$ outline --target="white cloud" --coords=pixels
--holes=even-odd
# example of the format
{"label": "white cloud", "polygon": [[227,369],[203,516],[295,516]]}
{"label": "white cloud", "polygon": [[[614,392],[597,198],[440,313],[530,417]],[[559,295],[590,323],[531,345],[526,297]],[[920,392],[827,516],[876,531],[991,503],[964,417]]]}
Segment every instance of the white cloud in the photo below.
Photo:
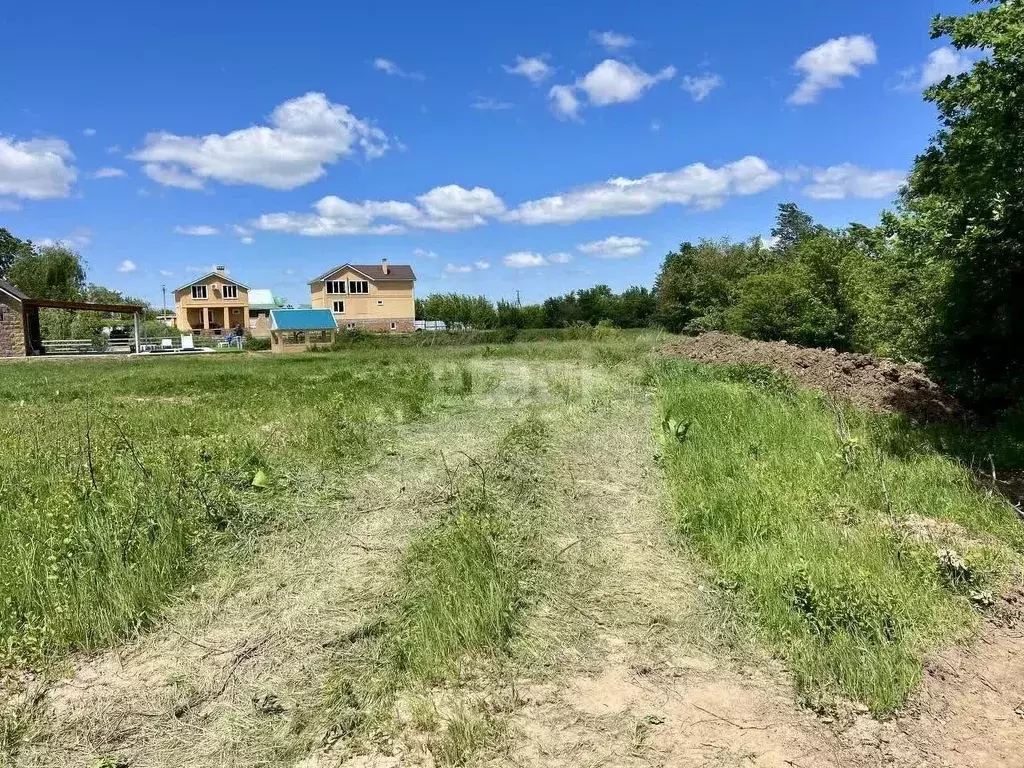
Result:
{"label": "white cloud", "polygon": [[525,57],[517,55],[515,65],[503,65],[503,69],[508,73],[518,75],[525,77],[532,83],[536,85],[541,83],[553,73],[553,69],[545,60],[544,56]]}
{"label": "white cloud", "polygon": [[511,109],[515,106],[511,103],[502,101],[488,97],[483,97],[477,96],[472,104],[473,109],[488,111],[498,111]]}
{"label": "white cloud", "polygon": [[662,125],[659,120],[652,120],[650,124],[650,131],[656,133],[661,131]]}
{"label": "white cloud", "polygon": [[591,31],[590,36],[591,40],[600,45],[610,52],[615,52],[621,49],[631,47],[636,42],[633,37],[611,31],[597,32],[599,31]]}
{"label": "white cloud", "polygon": [[243,236],[240,240],[241,244],[250,245],[256,242],[252,236]]}
{"label": "white cloud", "polygon": [[35,240],[35,244],[41,247],[62,246],[72,248],[79,248],[87,246],[92,242],[92,231],[86,227],[78,227],[67,236],[55,239],[53,238],[42,238]]}
{"label": "white cloud", "polygon": [[969,71],[974,64],[968,57],[952,47],[946,46],[934,51],[930,54],[922,70],[920,82],[920,87],[925,88],[935,85],[943,81],[946,77],[953,76]]}
{"label": "white cloud", "polygon": [[549,255],[548,260],[552,263],[562,264],[569,263],[572,258],[572,254],[565,252],[557,252]]}
{"label": "white cloud", "polygon": [[770,235],[759,235],[758,238],[761,242],[763,248],[768,249],[773,249],[779,241],[778,237]]}
{"label": "white cloud", "polygon": [[[185,269],[190,272],[203,275],[214,272],[218,269],[218,265],[208,265],[198,266],[188,265]],[[230,274],[230,270],[225,269],[225,274]]]}
{"label": "white cloud", "polygon": [[237,225],[232,225],[231,229],[233,234],[239,237],[241,244],[248,245],[254,244],[255,240],[250,229],[236,224]]}
{"label": "white cloud", "polygon": [[142,171],[151,179],[162,185],[184,189],[196,190],[204,188],[203,179],[175,167],[156,164],[145,164]]}
{"label": "white cloud", "polygon": [[97,131],[93,128],[85,128],[82,132],[84,136],[88,137],[92,137],[96,135]]}
{"label": "white cloud", "polygon": [[458,274],[471,273],[473,270],[473,266],[469,265],[456,265],[452,263],[447,263],[443,271],[448,274]]}
{"label": "white cloud", "polygon": [[875,171],[860,168],[848,163],[823,169],[814,169],[810,173],[812,183],[804,188],[804,194],[814,199],[835,200],[850,198],[863,198],[878,199],[892,197],[906,180],[905,172],[889,170]]}
{"label": "white cloud", "polygon": [[525,251],[507,254],[503,259],[505,266],[516,269],[547,266],[548,262],[541,254]]}
{"label": "white cloud", "polygon": [[154,133],[147,136],[143,148],[132,154],[131,158],[143,162],[146,175],[160,184],[188,189],[200,189],[210,179],[226,184],[249,184],[284,190],[292,189],[314,181],[326,174],[326,167],[359,150],[368,160],[381,156],[391,147],[388,137],[368,121],[355,117],[346,106],[329,102],[324,94],[311,92],[278,105],[270,116],[269,126],[253,126],[222,135],[180,136],[169,133]]}
{"label": "white cloud", "polygon": [[218,228],[208,225],[183,226],[179,225],[174,227],[174,232],[178,234],[193,236],[210,236],[219,235],[220,231]]}
{"label": "white cloud", "polygon": [[605,259],[614,259],[632,257],[640,254],[651,244],[647,240],[637,237],[610,236],[605,239],[579,245],[577,249],[583,253]]}
{"label": "white cloud", "polygon": [[578,119],[579,110],[581,106],[580,102],[576,95],[574,86],[568,85],[555,85],[550,90],[548,95],[551,102],[551,108],[553,112],[559,119],[568,120],[574,120]]}
{"label": "white cloud", "polygon": [[683,78],[681,87],[689,93],[695,101],[700,102],[704,100],[715,90],[725,84],[723,79],[719,74],[706,73],[701,75],[693,76],[688,75]]}
{"label": "white cloud", "polygon": [[21,210],[21,205],[17,202],[10,200],[6,200],[0,197],[0,211],[17,211]]}
{"label": "white cloud", "polygon": [[107,147],[105,151],[109,154],[118,154],[121,152],[121,148],[119,145],[115,144]]}
{"label": "white cloud", "polygon": [[654,75],[645,72],[633,64],[628,64],[612,59],[606,59],[573,84],[554,85],[548,95],[552,112],[561,120],[578,120],[582,105],[578,93],[586,94],[588,106],[600,107],[636,101],[649,89],[659,82],[670,79],[676,75],[675,67],[667,66]]}
{"label": "white cloud", "polygon": [[126,259],[120,263],[117,267],[117,271],[123,273],[129,273],[137,271],[137,265],[131,259]]}
{"label": "white cloud", "polygon": [[68,163],[75,158],[67,142],[59,139],[34,139],[18,141],[0,136],[0,197],[7,196],[25,199],[38,200],[67,197],[77,177],[77,170]]}
{"label": "white cloud", "polygon": [[644,92],[659,82],[670,79],[676,74],[675,67],[667,66],[654,75],[648,74],[635,65],[625,63],[612,59],[605,59],[578,82],[577,86],[587,94],[591,106],[605,106],[613,104],[631,102],[640,98]]}
{"label": "white cloud", "polygon": [[379,57],[374,59],[373,67],[389,75],[422,81],[426,78],[422,73],[405,71],[398,66],[394,61]]}
{"label": "white cloud", "polygon": [[488,261],[479,260],[474,262],[474,265],[476,269],[481,271],[489,269],[491,265]]}
{"label": "white cloud", "polygon": [[96,170],[92,175],[92,179],[102,179],[123,177],[127,174],[123,169],[111,167],[106,167]]}
{"label": "white cloud", "polygon": [[841,87],[842,78],[859,76],[861,67],[877,63],[877,49],[873,40],[868,36],[858,35],[831,39],[801,55],[794,65],[796,69],[802,73],[804,78],[795,91],[788,99],[789,104],[804,105],[816,102],[823,90]]}
{"label": "white cloud", "polygon": [[435,259],[439,256],[433,251],[417,247],[413,250],[412,254],[417,257],[424,258]]}
{"label": "white cloud", "polygon": [[310,236],[327,236],[372,234],[381,235],[402,233],[409,227],[414,228],[453,231],[484,225],[489,218],[502,214],[506,210],[503,201],[489,189],[478,187],[467,189],[456,184],[435,188],[417,197],[415,203],[396,201],[376,201],[350,202],[335,196],[324,197],[313,205],[317,213],[309,214],[291,212],[264,214],[252,223],[253,227],[261,230],[289,232]]}
{"label": "white cloud", "polygon": [[160,276],[165,277],[173,277],[174,273],[172,271],[161,269],[159,272]]}
{"label": "white cloud", "polygon": [[779,184],[784,176],[758,157],[750,156],[718,168],[710,168],[700,162],[675,171],[652,173],[638,179],[616,178],[578,188],[569,192],[523,203],[503,216],[505,220],[531,225],[558,223],[563,224],[606,217],[648,214],[665,205],[678,204],[705,210],[720,206],[728,196],[756,194]]}

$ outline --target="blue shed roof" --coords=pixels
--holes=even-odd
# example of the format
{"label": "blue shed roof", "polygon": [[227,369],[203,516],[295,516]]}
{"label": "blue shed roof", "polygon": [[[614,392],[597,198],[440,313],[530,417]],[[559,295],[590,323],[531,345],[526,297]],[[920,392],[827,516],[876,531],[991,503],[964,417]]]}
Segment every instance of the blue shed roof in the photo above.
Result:
{"label": "blue shed roof", "polygon": [[276,309],[270,311],[271,321],[271,330],[303,331],[322,330],[338,330],[332,311],[328,309]]}

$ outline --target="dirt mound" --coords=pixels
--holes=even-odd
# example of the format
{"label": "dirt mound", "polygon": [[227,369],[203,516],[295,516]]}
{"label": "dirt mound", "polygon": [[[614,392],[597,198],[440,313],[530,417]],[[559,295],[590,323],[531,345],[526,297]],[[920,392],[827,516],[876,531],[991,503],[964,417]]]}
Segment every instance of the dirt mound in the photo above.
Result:
{"label": "dirt mound", "polygon": [[798,382],[847,399],[857,406],[876,412],[888,411],[904,413],[918,420],[941,420],[959,416],[962,412],[956,401],[927,376],[924,366],[918,363],[901,364],[869,355],[801,347],[782,342],[762,342],[722,333],[715,332],[682,339],[666,348],[666,354],[681,356],[703,363],[720,364],[753,364],[767,366],[791,376]]}

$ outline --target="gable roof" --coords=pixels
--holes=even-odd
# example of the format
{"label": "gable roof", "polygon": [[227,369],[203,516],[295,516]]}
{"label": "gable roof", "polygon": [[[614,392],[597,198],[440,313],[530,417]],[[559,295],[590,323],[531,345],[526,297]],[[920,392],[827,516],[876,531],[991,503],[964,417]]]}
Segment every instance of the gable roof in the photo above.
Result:
{"label": "gable roof", "polygon": [[308,282],[312,284],[324,280],[330,276],[346,268],[354,271],[375,282],[400,281],[415,281],[416,277],[410,265],[390,265],[386,275],[381,264],[365,265],[345,263],[334,267]]}
{"label": "gable roof", "polygon": [[0,280],[0,291],[20,301],[30,301],[29,297],[11,284],[1,279]]}
{"label": "gable roof", "polygon": [[337,325],[333,313],[328,309],[275,309],[270,312],[271,322],[270,326],[272,330],[299,331],[326,330],[337,330]]}
{"label": "gable roof", "polygon": [[247,291],[251,289],[246,285],[225,275],[214,272],[210,272],[187,283],[174,289],[173,292],[175,293],[205,280],[211,277],[218,277],[225,281],[243,288]]}

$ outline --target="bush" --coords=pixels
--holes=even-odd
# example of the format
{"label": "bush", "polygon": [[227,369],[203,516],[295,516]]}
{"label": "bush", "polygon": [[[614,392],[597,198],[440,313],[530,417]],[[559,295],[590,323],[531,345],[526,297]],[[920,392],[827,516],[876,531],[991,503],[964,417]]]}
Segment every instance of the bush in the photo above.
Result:
{"label": "bush", "polygon": [[751,276],[741,282],[739,301],[727,312],[727,324],[730,331],[755,339],[766,341],[784,340],[808,346],[833,346],[836,342],[839,330],[839,319],[834,308],[825,304],[815,296],[807,279],[806,271],[798,264],[792,264],[773,272]]}
{"label": "bush", "polygon": [[266,351],[271,349],[271,340],[268,338],[262,338],[250,336],[246,336],[244,343],[244,349],[248,351]]}

